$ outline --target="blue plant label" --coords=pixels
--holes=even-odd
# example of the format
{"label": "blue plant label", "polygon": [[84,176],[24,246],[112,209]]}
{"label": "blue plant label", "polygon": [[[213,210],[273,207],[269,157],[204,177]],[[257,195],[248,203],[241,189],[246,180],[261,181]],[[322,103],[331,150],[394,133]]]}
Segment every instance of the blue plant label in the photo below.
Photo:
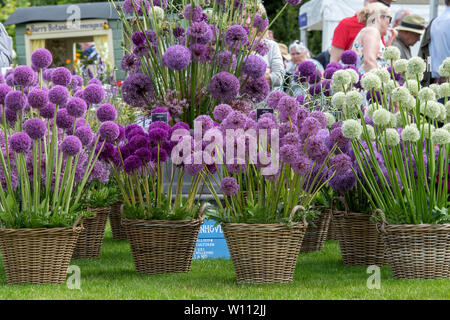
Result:
{"label": "blue plant label", "polygon": [[151,119],[152,123],[159,121],[161,121],[167,123],[168,123],[168,114],[166,113],[155,113],[151,115]]}
{"label": "blue plant label", "polygon": [[258,108],[257,111],[257,120],[259,120],[261,116],[267,113],[273,114],[274,112],[275,111],[271,108]]}
{"label": "blue plant label", "polygon": [[224,239],[224,235],[220,224],[219,224],[215,226],[216,222],[216,221],[212,220],[208,220],[206,219],[204,223],[200,228],[199,234],[198,238],[220,238]]}
{"label": "blue plant label", "polygon": [[214,238],[210,239],[206,238],[199,238],[197,242],[193,257],[194,260],[214,258],[222,258],[229,259],[230,256],[226,241],[225,239]]}

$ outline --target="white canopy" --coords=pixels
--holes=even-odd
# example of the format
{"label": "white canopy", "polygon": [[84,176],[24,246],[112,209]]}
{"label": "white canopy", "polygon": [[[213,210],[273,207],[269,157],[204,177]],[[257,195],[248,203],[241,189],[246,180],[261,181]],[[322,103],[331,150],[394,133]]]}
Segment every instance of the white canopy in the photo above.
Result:
{"label": "white canopy", "polygon": [[[304,36],[300,38],[304,41],[305,31],[318,30],[322,30],[322,50],[328,49],[331,45],[333,35],[335,29],[340,21],[344,18],[354,15],[359,8],[363,7],[364,0],[312,0],[301,6],[298,19],[301,33]],[[428,24],[430,11],[429,1],[409,1],[414,3],[421,2],[425,4],[392,4],[390,8],[394,17],[396,12],[402,9],[407,9],[414,13],[423,17]],[[418,52],[419,43],[411,49],[413,56]],[[446,6],[440,5],[438,11],[439,16],[444,12]],[[408,2],[406,1],[396,1],[399,2]]]}

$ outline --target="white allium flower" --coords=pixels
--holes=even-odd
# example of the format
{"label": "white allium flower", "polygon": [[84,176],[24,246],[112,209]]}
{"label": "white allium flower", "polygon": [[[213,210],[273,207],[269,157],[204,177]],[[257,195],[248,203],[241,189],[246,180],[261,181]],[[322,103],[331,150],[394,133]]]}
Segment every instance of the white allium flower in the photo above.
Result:
{"label": "white allium flower", "polygon": [[431,101],[436,99],[436,95],[432,89],[425,87],[420,90],[418,94],[418,97],[422,103],[424,102]]}
{"label": "white allium flower", "polygon": [[344,92],[344,88],[337,82],[332,82],[330,86],[331,89],[333,93]]}
{"label": "white allium flower", "polygon": [[406,87],[402,86],[403,87],[398,87],[394,89],[393,90],[391,96],[392,101],[395,102],[404,102],[408,100],[411,95],[409,90]]}
{"label": "white allium flower", "polygon": [[[405,75],[406,80],[417,80],[417,75],[417,74],[406,72]],[[422,81],[424,77],[424,74],[422,73],[420,74],[418,74],[419,78],[419,81]]]}
{"label": "white allium flower", "polygon": [[450,143],[450,134],[446,129],[442,128],[438,128],[432,133],[431,138],[433,143],[439,145],[444,145]]}
{"label": "white allium flower", "polygon": [[359,75],[358,74],[354,69],[350,68],[348,69],[346,69],[346,70],[350,76],[351,78],[351,83],[353,84],[358,83],[359,79]]}
{"label": "white allium flower", "polygon": [[349,92],[346,95],[345,103],[348,105],[355,106],[359,106],[362,104],[363,100],[362,96],[361,95],[358,91],[354,90]]}
{"label": "white allium flower", "polygon": [[443,121],[445,121],[447,117],[447,114],[446,109],[444,105],[440,103],[438,103],[440,110],[440,111],[439,115],[438,120]]}
{"label": "white allium flower", "polygon": [[417,96],[419,92],[419,85],[417,81],[418,80],[408,80],[407,83],[407,87],[412,95],[415,96]]}
{"label": "white allium flower", "polygon": [[397,121],[397,117],[396,114],[392,113],[390,113],[390,119],[389,126],[392,127],[397,127],[398,125]]}
{"label": "white allium flower", "polygon": [[357,120],[351,119],[344,121],[342,127],[342,132],[344,136],[344,137],[352,139],[358,139],[360,136],[362,132],[362,126]]}
{"label": "white allium flower", "polygon": [[435,84],[430,84],[429,88],[434,92],[436,97],[438,98],[442,97],[440,95],[440,87],[439,85],[434,83]]}
{"label": "white allium flower", "polygon": [[366,90],[370,90],[374,89],[377,90],[381,88],[381,81],[379,77],[375,74],[370,72],[364,75],[361,80],[361,86]]}
{"label": "white allium flower", "polygon": [[394,146],[398,145],[400,141],[400,137],[396,129],[391,128],[387,128],[389,129],[386,129],[385,134],[386,144],[390,146]]}
{"label": "white allium flower", "polygon": [[383,108],[382,108],[373,112],[373,121],[375,125],[382,126],[386,126],[390,123],[391,119],[391,113],[387,110]]}
{"label": "white allium flower", "polygon": [[367,106],[365,111],[365,115],[370,118],[372,119],[373,117],[373,112],[378,109],[377,108],[376,104],[371,104]]}
{"label": "white allium flower", "polygon": [[407,72],[411,74],[423,74],[426,70],[426,64],[424,60],[422,58],[418,57],[414,57],[410,59],[407,64]]}
{"label": "white allium flower", "polygon": [[[375,132],[374,128],[370,125],[366,125],[367,133],[367,134],[369,141],[374,141],[376,138]],[[363,137],[366,138],[366,137],[367,136]],[[368,140],[366,139],[365,139],[366,141]]]}
{"label": "white allium flower", "polygon": [[434,126],[434,125],[427,123],[426,122],[423,126],[423,133],[424,137],[429,138],[430,138],[432,133],[436,130]]}
{"label": "white allium flower", "polygon": [[149,15],[152,19],[155,17],[157,21],[163,21],[164,19],[165,14],[164,9],[158,6],[152,6],[154,7],[150,9]]}
{"label": "white allium flower", "polygon": [[433,120],[438,118],[441,112],[441,110],[438,103],[435,101],[429,101],[429,102],[421,104],[420,109],[421,113]]}
{"label": "white allium flower", "polygon": [[407,68],[408,60],[404,59],[400,59],[394,62],[394,69],[396,73],[400,73],[404,74],[405,73]]}
{"label": "white allium flower", "polygon": [[389,80],[386,84],[385,82],[384,88],[385,94],[391,94],[396,87],[395,88],[395,84],[393,80]]}
{"label": "white allium flower", "polygon": [[445,97],[446,97],[450,96],[450,84],[447,82],[442,84],[439,87],[439,94],[436,95],[440,98]]}
{"label": "white allium flower", "polygon": [[447,130],[450,134],[450,123],[445,124],[442,128],[443,129]]}
{"label": "white allium flower", "polygon": [[385,69],[380,68],[378,69],[374,69],[369,72],[371,72],[375,73],[380,79],[382,83],[387,83],[391,78],[391,76],[389,72]]}
{"label": "white allium flower", "polygon": [[327,126],[330,127],[336,122],[336,120],[333,114],[332,114],[328,112],[324,112],[325,117],[326,115],[327,121]]}
{"label": "white allium flower", "polygon": [[445,105],[445,106],[447,117],[450,117],[450,99]]}
{"label": "white allium flower", "polygon": [[419,140],[420,138],[420,133],[415,123],[408,125],[402,130],[402,139],[406,141],[415,142]]}
{"label": "white allium flower", "polygon": [[343,92],[336,92],[332,97],[331,102],[334,107],[340,109],[343,107],[346,102],[346,94]]}
{"label": "white allium flower", "polygon": [[361,107],[353,104],[350,105],[344,105],[343,109],[346,116],[347,115],[348,117],[352,117],[358,114]]}
{"label": "white allium flower", "polygon": [[443,62],[439,69],[439,74],[444,77],[450,77],[450,57],[447,57]]}
{"label": "white allium flower", "polygon": [[402,104],[406,110],[411,111],[415,109],[416,107],[416,99],[410,94],[408,98],[405,103]]}
{"label": "white allium flower", "polygon": [[335,72],[332,77],[332,82],[336,83],[337,86],[348,86],[351,82],[351,77],[349,73],[345,70],[339,70]]}
{"label": "white allium flower", "polygon": [[391,60],[395,61],[399,59],[401,54],[399,49],[397,47],[393,46],[390,46],[386,48],[383,54],[384,58],[387,60]]}

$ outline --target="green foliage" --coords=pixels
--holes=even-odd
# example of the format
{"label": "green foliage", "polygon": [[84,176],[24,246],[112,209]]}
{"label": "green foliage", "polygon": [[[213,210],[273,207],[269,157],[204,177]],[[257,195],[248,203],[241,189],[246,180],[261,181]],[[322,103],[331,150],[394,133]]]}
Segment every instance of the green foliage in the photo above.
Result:
{"label": "green foliage", "polygon": [[[291,6],[289,5],[286,9],[272,26],[271,29],[274,35],[274,38],[281,43],[284,43],[289,46],[289,44],[300,37],[300,32],[298,24],[298,15],[300,6]],[[280,9],[284,6],[286,0],[265,0],[264,5],[268,15],[269,21],[272,21],[277,14]],[[302,4],[306,2],[308,1],[303,1]]]}
{"label": "green foliage", "polygon": [[91,189],[86,203],[88,207],[93,209],[98,208],[104,208],[109,207],[118,201],[119,195],[119,191],[117,187],[108,186],[104,186],[99,188]]}

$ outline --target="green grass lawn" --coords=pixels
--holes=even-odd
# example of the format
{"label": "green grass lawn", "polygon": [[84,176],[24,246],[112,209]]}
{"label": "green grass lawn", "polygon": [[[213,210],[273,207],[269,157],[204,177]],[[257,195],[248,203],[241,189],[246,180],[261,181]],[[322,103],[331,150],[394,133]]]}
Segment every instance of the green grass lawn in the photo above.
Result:
{"label": "green grass lawn", "polygon": [[390,267],[381,267],[381,289],[368,289],[366,284],[369,276],[365,267],[345,267],[342,263],[339,248],[337,242],[328,242],[320,253],[300,254],[293,282],[288,284],[237,284],[233,266],[231,260],[213,259],[193,262],[191,272],[182,274],[140,275],[135,272],[128,241],[113,240],[108,226],[102,249],[101,258],[72,260],[71,264],[79,266],[81,270],[81,290],[71,290],[65,285],[21,285],[11,286],[7,285],[3,265],[0,259],[0,299],[164,299],[219,299],[241,299],[258,300],[262,299],[281,300],[314,299],[450,299],[450,280],[393,280]]}

